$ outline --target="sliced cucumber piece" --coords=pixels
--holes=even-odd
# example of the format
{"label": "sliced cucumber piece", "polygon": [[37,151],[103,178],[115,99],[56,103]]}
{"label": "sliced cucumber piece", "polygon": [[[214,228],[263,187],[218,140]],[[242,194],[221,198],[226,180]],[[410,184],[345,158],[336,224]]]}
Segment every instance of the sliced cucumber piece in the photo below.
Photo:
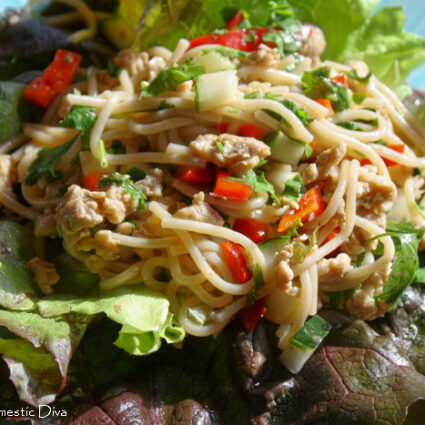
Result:
{"label": "sliced cucumber piece", "polygon": [[277,264],[277,260],[275,258],[275,254],[283,249],[283,247],[289,244],[291,240],[291,236],[282,236],[278,237],[272,238],[258,244],[258,246],[262,252],[266,260],[266,264],[263,273],[267,276],[274,272],[274,270]]}
{"label": "sliced cucumber piece", "polygon": [[221,71],[232,70],[236,69],[236,65],[228,58],[216,52],[211,51],[211,52],[204,54],[199,55],[194,58],[194,63],[197,65],[204,66],[206,73],[213,73]]}
{"label": "sliced cucumber piece", "polygon": [[271,158],[281,162],[295,166],[299,163],[305,152],[305,143],[288,138],[282,131],[278,131],[271,133],[266,137],[265,142],[270,146],[271,150]]}
{"label": "sliced cucumber piece", "polygon": [[234,97],[238,88],[238,80],[235,69],[206,74],[203,74],[197,77],[195,86],[197,111],[200,112],[206,111],[225,104],[231,101]]}
{"label": "sliced cucumber piece", "polygon": [[272,183],[276,190],[276,194],[281,194],[284,190],[286,181],[292,179],[296,173],[292,172],[292,168],[291,165],[278,162],[272,162],[269,167],[268,171],[266,173],[267,180]]}

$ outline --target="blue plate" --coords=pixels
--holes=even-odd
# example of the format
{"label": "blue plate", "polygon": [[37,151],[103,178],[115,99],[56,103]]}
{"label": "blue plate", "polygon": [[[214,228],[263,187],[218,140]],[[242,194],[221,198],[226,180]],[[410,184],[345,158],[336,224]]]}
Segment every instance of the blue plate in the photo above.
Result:
{"label": "blue plate", "polygon": [[[406,30],[410,32],[415,32],[425,37],[425,1],[421,0],[382,0],[380,7],[390,5],[400,5],[404,6],[407,19]],[[425,91],[425,63],[411,73],[408,80],[409,84],[414,87]],[[0,13],[7,8],[21,8],[28,0],[0,0]]]}

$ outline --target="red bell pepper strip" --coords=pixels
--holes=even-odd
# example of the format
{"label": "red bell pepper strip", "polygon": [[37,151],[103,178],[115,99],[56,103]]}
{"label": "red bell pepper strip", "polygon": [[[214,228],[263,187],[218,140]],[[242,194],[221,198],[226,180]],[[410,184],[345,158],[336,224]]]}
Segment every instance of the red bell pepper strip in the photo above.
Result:
{"label": "red bell pepper strip", "polygon": [[[404,153],[405,149],[405,145],[403,144],[398,144],[396,145],[387,145],[386,147],[390,149],[399,153]],[[398,163],[386,158],[382,158],[384,162],[387,166],[391,166],[398,165]],[[371,161],[367,158],[365,158],[360,161],[360,163],[363,167],[363,165],[371,164]]]}
{"label": "red bell pepper strip", "polygon": [[258,140],[262,140],[266,134],[266,131],[260,127],[255,125],[256,124],[251,124],[247,123],[239,127],[237,131],[237,135],[245,137],[252,137],[258,139]]}
{"label": "red bell pepper strip", "polygon": [[70,51],[59,49],[56,53],[53,61],[45,70],[42,76],[36,78],[28,84],[24,91],[24,97],[27,102],[34,104],[43,108],[47,108],[56,96],[58,94],[71,84],[74,79],[82,58],[79,54]]}
{"label": "red bell pepper strip", "polygon": [[213,183],[216,177],[216,172],[214,167],[211,163],[207,163],[207,166],[204,168],[182,165],[178,169],[175,176],[180,180],[188,183],[197,184],[203,185]]}
{"label": "red bell pepper strip", "polygon": [[328,109],[331,113],[332,114],[334,114],[334,110],[332,104],[330,100],[325,98],[319,98],[314,100],[317,102]]}
{"label": "red bell pepper strip", "polygon": [[[262,36],[269,31],[269,27],[264,28],[231,30],[224,34],[216,34],[214,33],[202,36],[192,40],[190,43],[190,48],[193,48],[197,46],[208,44],[217,44],[250,52],[256,50],[261,43],[263,43]],[[269,45],[271,43],[264,43]]]}
{"label": "red bell pepper strip", "polygon": [[335,83],[338,83],[347,87],[348,87],[348,78],[346,74],[342,73],[330,78],[331,81]]}
{"label": "red bell pepper strip", "polygon": [[[340,233],[341,229],[340,227],[336,227],[324,240],[322,244],[322,245],[326,245],[325,244],[333,239]],[[338,246],[335,250],[328,254],[328,256],[332,256],[336,254],[339,250],[339,248]]]}
{"label": "red bell pepper strip", "polygon": [[316,186],[306,192],[299,201],[299,209],[293,209],[283,215],[279,223],[278,228],[278,232],[286,232],[296,224],[300,219],[302,223],[307,222],[320,215],[324,209],[323,199],[319,188]]}
{"label": "red bell pepper strip", "polygon": [[243,14],[243,12],[239,10],[235,15],[233,18],[231,18],[227,24],[227,28],[228,30],[232,30],[240,24],[244,17]]}
{"label": "red bell pepper strip", "polygon": [[265,298],[261,298],[256,301],[252,306],[240,311],[239,315],[245,328],[247,332],[251,332],[255,327],[260,319],[265,315],[267,309],[265,305]]}
{"label": "red bell pepper strip", "polygon": [[252,193],[253,189],[251,186],[246,184],[242,182],[229,179],[232,173],[222,170],[220,170],[217,175],[215,186],[211,195],[217,197],[224,198],[228,200],[240,201],[244,201],[248,200]]}
{"label": "red bell pepper strip", "polygon": [[228,130],[230,125],[230,122],[224,122],[220,123],[215,126],[219,132],[220,134],[225,133],[227,133]]}
{"label": "red bell pepper strip", "polygon": [[244,283],[248,281],[252,276],[252,272],[248,268],[246,263],[246,259],[243,252],[243,248],[239,245],[233,242],[229,241],[225,241],[221,243],[221,247],[223,252],[225,261],[233,277],[236,281],[240,283]]}
{"label": "red bell pepper strip", "polygon": [[94,171],[90,173],[86,176],[82,178],[82,182],[85,188],[91,191],[95,191],[98,189],[100,180],[103,176],[103,173]]}
{"label": "red bell pepper strip", "polygon": [[24,97],[27,102],[33,104],[42,108],[47,109],[54,99],[57,94],[51,87],[44,84],[41,77],[37,77],[27,85],[24,90]]}
{"label": "red bell pepper strip", "polygon": [[266,223],[262,223],[257,221],[253,219],[243,219],[237,218],[234,223],[233,230],[243,234],[249,238],[254,242],[258,244],[266,239],[267,225]]}

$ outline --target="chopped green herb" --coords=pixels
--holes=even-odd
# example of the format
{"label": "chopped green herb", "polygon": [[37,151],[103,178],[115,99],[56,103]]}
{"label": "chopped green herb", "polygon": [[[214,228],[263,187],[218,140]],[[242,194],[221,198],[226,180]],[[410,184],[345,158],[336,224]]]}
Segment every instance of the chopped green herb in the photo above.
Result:
{"label": "chopped green herb", "polygon": [[332,326],[324,319],[318,315],[316,315],[309,319],[299,331],[290,339],[290,343],[295,346],[304,350],[308,349],[313,351],[328,334]]}
{"label": "chopped green herb", "polygon": [[287,99],[284,99],[281,103],[298,117],[303,124],[304,126],[308,126],[313,120],[303,108],[297,108],[296,104],[292,101]]}
{"label": "chopped green herb", "polygon": [[345,121],[340,121],[342,122],[338,122],[337,125],[346,129],[354,131],[364,131],[364,129],[360,127],[357,127],[353,122]]}
{"label": "chopped green herb", "polygon": [[380,145],[386,146],[388,145],[387,142],[386,143],[385,141],[381,139],[373,143]]}
{"label": "chopped green herb", "polygon": [[222,153],[224,152],[224,146],[222,142],[221,141],[217,141],[216,146],[218,151]]}
{"label": "chopped green herb", "polygon": [[[74,128],[80,131],[80,136],[81,150],[84,151],[90,150],[89,142],[90,136],[90,131],[94,124],[97,118],[97,116],[95,112],[95,108],[76,105],[73,105],[69,113],[60,122],[60,126],[68,128]],[[77,91],[73,93],[82,94]]]}
{"label": "chopped green herb", "polygon": [[235,114],[240,112],[240,110],[235,108],[227,108],[227,112],[230,113]]}
{"label": "chopped green herb", "polygon": [[119,77],[119,76],[121,72],[124,68],[123,68],[118,65],[112,60],[108,60],[107,66],[106,69],[110,76],[111,75],[113,77]]}
{"label": "chopped green herb", "polygon": [[297,35],[291,28],[285,29],[275,29],[271,28],[267,33],[263,34],[262,39],[263,41],[275,44],[277,49],[282,57],[295,52],[299,51],[302,45],[302,41]]}
{"label": "chopped green herb", "polygon": [[285,188],[282,195],[291,200],[295,202],[298,202],[302,195],[307,191],[301,176],[298,172],[292,179],[285,181]]}
{"label": "chopped green herb", "polygon": [[164,99],[159,104],[157,109],[160,110],[174,108],[174,105],[171,104]]}
{"label": "chopped green herb", "polygon": [[346,73],[349,78],[353,79],[362,83],[367,83],[369,82],[372,75],[372,72],[369,72],[366,76],[362,77],[359,76],[357,70],[355,69],[353,69]]}
{"label": "chopped green herb", "polygon": [[125,192],[131,196],[139,202],[139,209],[146,209],[146,196],[133,182],[128,174],[122,174],[115,172],[115,173],[101,178],[99,184],[99,188],[103,187],[116,186],[123,188]]}
{"label": "chopped green herb", "polygon": [[63,238],[63,234],[62,227],[59,225],[57,225],[56,228],[57,233],[60,238]]}
{"label": "chopped green herb", "polygon": [[421,175],[422,175],[422,173],[421,169],[420,169],[416,167],[415,166],[413,173],[414,176]]}
{"label": "chopped green herb", "polygon": [[220,46],[221,47],[207,48],[202,50],[202,56],[211,52],[215,52],[220,54],[226,57],[236,58],[241,59],[245,57],[245,56],[249,53],[238,49],[228,47]]}
{"label": "chopped green herb", "polygon": [[302,86],[306,95],[314,99],[323,98],[329,99],[331,101],[335,111],[339,112],[349,108],[350,106],[352,96],[350,90],[345,86],[330,80],[330,75],[331,71],[329,67],[321,67],[310,72],[308,71],[304,72],[302,79]]}
{"label": "chopped green herb", "polygon": [[246,308],[251,307],[256,301],[259,296],[259,292],[258,292],[264,285],[264,279],[262,270],[261,266],[257,265],[255,266],[254,275],[254,286],[251,290],[247,295],[246,302]]}
{"label": "chopped green herb", "polygon": [[29,172],[24,181],[24,185],[35,185],[40,177],[44,177],[49,184],[63,176],[62,175],[62,171],[56,169],[57,164],[62,157],[71,147],[77,138],[75,136],[74,138],[62,145],[60,145],[54,148],[42,147],[39,151],[35,160],[29,167]]}
{"label": "chopped green herb", "polygon": [[263,111],[283,125],[288,128],[292,128],[291,124],[283,117],[279,114],[269,109],[263,109]]}
{"label": "chopped green herb", "polygon": [[61,186],[57,189],[56,196],[59,197],[63,197],[66,193],[68,189],[69,185],[64,185],[62,186]]}
{"label": "chopped green herb", "polygon": [[353,100],[356,104],[360,105],[364,100],[366,97],[366,96],[360,93],[354,93],[353,96]]}
{"label": "chopped green herb", "polygon": [[245,95],[244,98],[245,99],[255,99],[263,97],[263,93],[259,90],[257,90]]}
{"label": "chopped green herb", "polygon": [[139,166],[135,165],[129,170],[128,170],[126,174],[128,174],[134,182],[136,182],[143,179],[146,175],[146,174]]}
{"label": "chopped green herb", "polygon": [[391,272],[389,277],[385,284],[383,292],[380,296],[376,297],[376,302],[383,300],[393,308],[397,306],[406,287],[414,282],[415,276],[419,266],[418,252],[419,240],[425,233],[425,228],[417,229],[414,223],[406,221],[402,221],[398,223],[393,221],[388,221],[387,226],[386,233],[392,237],[395,247],[395,259],[392,265]]}
{"label": "chopped green herb", "polygon": [[126,153],[126,149],[122,142],[118,140],[113,140],[110,148],[107,149],[106,152],[112,154],[124,154]]}
{"label": "chopped green herb", "polygon": [[182,65],[171,68],[163,69],[154,80],[144,87],[142,87],[142,96],[156,96],[166,91],[172,91],[181,83],[191,80],[205,72],[205,68],[202,66],[195,65],[192,58],[190,58]]}
{"label": "chopped green herb", "polygon": [[230,177],[230,179],[243,182],[251,186],[256,193],[268,193],[275,202],[281,205],[281,200],[277,197],[274,186],[266,179],[264,171],[260,171],[257,173],[251,170],[248,174],[242,177]]}

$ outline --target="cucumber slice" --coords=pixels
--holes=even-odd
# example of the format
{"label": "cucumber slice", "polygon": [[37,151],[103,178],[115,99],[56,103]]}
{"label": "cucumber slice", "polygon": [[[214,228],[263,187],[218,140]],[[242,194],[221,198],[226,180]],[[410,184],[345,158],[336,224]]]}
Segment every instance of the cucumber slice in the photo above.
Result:
{"label": "cucumber slice", "polygon": [[298,141],[290,139],[281,131],[277,131],[269,134],[264,141],[270,146],[271,150],[271,158],[281,162],[295,166],[299,163],[305,152],[305,143]]}
{"label": "cucumber slice", "polygon": [[272,162],[266,174],[267,180],[272,183],[276,190],[276,194],[281,194],[284,190],[286,181],[294,178],[296,173],[292,172],[292,168],[291,165],[278,162]]}
{"label": "cucumber slice", "polygon": [[238,79],[235,70],[229,70],[212,73],[199,75],[195,84],[196,101],[197,111],[200,112],[206,111],[225,104],[231,101],[235,95],[238,89]]}
{"label": "cucumber slice", "polygon": [[258,244],[258,246],[264,255],[266,262],[265,269],[263,269],[263,273],[267,276],[274,272],[274,270],[277,264],[277,260],[275,258],[276,253],[283,249],[283,247],[289,244],[291,240],[291,236],[280,236],[278,237],[272,238]]}
{"label": "cucumber slice", "polygon": [[232,70],[236,69],[236,65],[228,58],[216,52],[211,52],[199,55],[194,58],[194,63],[197,65],[204,66],[206,73],[212,73],[221,71]]}

